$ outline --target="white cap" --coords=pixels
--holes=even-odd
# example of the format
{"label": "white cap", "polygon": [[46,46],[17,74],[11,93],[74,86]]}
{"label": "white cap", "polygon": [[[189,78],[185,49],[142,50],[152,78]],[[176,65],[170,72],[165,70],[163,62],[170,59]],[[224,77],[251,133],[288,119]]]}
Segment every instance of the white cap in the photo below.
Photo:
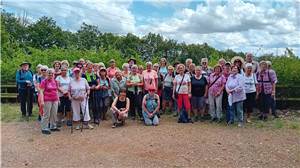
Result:
{"label": "white cap", "polygon": [[246,63],[245,67],[248,68],[248,67],[252,67],[253,66],[252,63]]}
{"label": "white cap", "polygon": [[42,65],[40,69],[42,70],[43,69],[48,70],[48,66],[44,65]]}

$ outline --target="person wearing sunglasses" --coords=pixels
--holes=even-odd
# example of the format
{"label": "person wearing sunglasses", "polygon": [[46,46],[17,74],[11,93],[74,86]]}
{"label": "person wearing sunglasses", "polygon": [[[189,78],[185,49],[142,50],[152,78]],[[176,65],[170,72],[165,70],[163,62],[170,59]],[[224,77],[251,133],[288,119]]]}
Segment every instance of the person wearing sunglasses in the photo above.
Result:
{"label": "person wearing sunglasses", "polygon": [[[42,81],[40,85],[40,94],[41,98],[40,105],[43,106],[43,112],[41,124],[42,134],[47,134],[45,135],[51,134],[51,131],[60,131],[57,127],[56,123],[57,121],[57,114],[59,97],[58,96],[58,85],[54,78],[54,76],[55,70],[51,68],[47,70],[47,78]],[[49,127],[49,123],[50,125],[50,130]]]}

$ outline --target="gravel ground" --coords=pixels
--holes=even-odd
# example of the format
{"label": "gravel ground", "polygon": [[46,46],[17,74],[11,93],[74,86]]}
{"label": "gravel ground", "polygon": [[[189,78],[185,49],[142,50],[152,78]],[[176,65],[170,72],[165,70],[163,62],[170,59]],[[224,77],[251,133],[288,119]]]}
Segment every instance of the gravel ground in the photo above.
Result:
{"label": "gravel ground", "polygon": [[111,127],[111,123],[107,121],[103,122],[93,130],[74,131],[72,135],[70,129],[65,127],[60,132],[56,132],[48,136],[42,135],[39,127],[36,122],[24,122],[2,123],[1,128],[2,138],[1,149],[2,160],[1,167],[272,167],[300,167],[300,134],[296,130],[286,129],[244,128],[230,127],[206,122],[202,123],[188,124],[177,124],[174,119],[162,119],[161,125],[154,127],[147,127],[136,121],[128,121],[124,127],[113,129]]}

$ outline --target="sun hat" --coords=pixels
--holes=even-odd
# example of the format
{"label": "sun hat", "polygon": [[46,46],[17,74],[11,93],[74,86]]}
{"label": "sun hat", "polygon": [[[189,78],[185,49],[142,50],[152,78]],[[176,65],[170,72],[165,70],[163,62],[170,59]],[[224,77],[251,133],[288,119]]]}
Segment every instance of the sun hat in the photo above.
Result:
{"label": "sun hat", "polygon": [[21,66],[26,64],[30,66],[28,67],[31,67],[31,63],[30,63],[26,61],[23,62],[19,65]]}
{"label": "sun hat", "polygon": [[239,56],[235,56],[231,59],[231,63],[234,64],[235,61],[240,60],[242,63],[243,65],[244,63],[245,62],[243,58]]}

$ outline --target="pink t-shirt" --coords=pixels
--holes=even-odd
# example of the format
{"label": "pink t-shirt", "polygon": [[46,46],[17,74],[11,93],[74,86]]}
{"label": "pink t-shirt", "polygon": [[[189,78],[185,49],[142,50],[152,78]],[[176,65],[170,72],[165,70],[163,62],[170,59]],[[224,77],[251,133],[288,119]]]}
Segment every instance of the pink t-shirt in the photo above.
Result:
{"label": "pink t-shirt", "polygon": [[156,88],[157,91],[156,81],[155,83],[155,81],[158,77],[157,72],[153,70],[149,72],[146,70],[145,69],[142,73],[142,74],[144,81],[144,89],[147,90],[152,86],[152,87]]}
{"label": "pink t-shirt", "polygon": [[[218,78],[217,74],[216,76],[215,73],[212,73],[209,77],[208,79],[209,83],[210,86],[213,82],[215,83],[210,87],[208,91],[209,93],[214,95],[218,93],[219,92],[221,92],[222,86],[225,85],[226,81],[226,78],[221,74],[222,75]],[[216,82],[213,81],[217,80]]]}
{"label": "pink t-shirt", "polygon": [[108,69],[107,67],[107,74],[110,79],[112,79],[115,75],[116,71],[119,70],[117,67],[113,68],[109,67]]}
{"label": "pink t-shirt", "polygon": [[57,101],[59,100],[58,95],[58,87],[57,82],[53,79],[50,80],[46,79],[42,81],[40,85],[40,88],[44,89],[44,101]]}

